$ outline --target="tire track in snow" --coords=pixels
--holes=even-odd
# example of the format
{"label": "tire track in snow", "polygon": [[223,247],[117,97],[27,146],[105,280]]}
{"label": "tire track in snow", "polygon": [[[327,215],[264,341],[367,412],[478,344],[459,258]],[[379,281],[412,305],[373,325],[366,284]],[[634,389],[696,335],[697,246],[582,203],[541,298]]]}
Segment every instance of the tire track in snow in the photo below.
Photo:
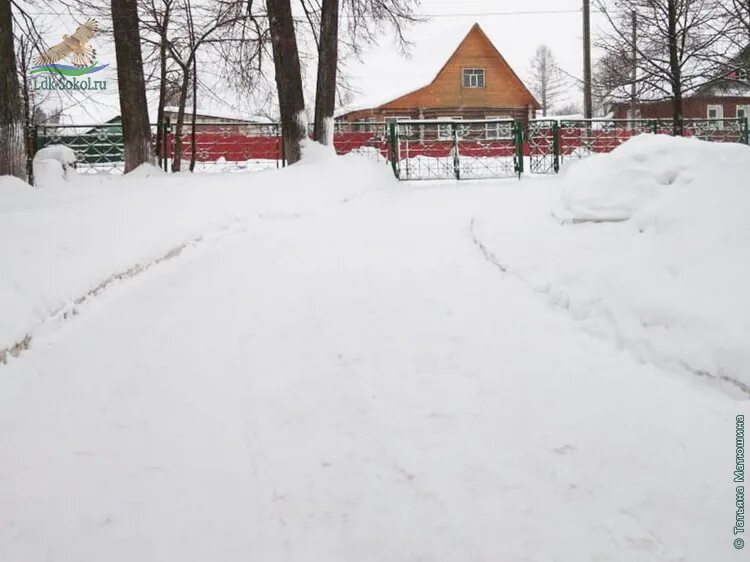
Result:
{"label": "tire track in snow", "polygon": [[53,311],[39,322],[33,329],[22,338],[0,349],[0,366],[7,364],[9,358],[16,358],[30,349],[35,333],[47,325],[54,322],[63,322],[77,315],[81,306],[95,299],[116,284],[136,278],[155,267],[172,260],[182,255],[186,249],[203,247],[208,243],[219,243],[229,239],[234,235],[241,235],[247,232],[250,224],[257,220],[291,220],[308,217],[312,215],[273,213],[263,213],[246,220],[236,220],[212,231],[195,236],[171,248],[164,253],[153,259],[133,265],[111,275],[78,297],[68,301]]}
{"label": "tire track in snow", "polygon": [[[549,297],[549,291],[541,291],[535,288],[520,275],[514,272],[505,264],[486,246],[477,233],[475,217],[472,217],[469,225],[469,232],[473,242],[477,247],[486,261],[502,272],[503,274],[510,275],[518,279],[525,285],[535,292],[544,294]],[[750,386],[734,378],[724,374],[718,373],[713,373],[703,370],[695,369],[686,363],[682,362],[679,365],[688,372],[695,376],[712,380],[720,384],[722,382],[728,383],[738,389],[745,395],[750,397]],[[569,308],[558,303],[554,299],[550,299],[553,304],[556,308],[562,309],[569,313]],[[640,360],[646,362],[646,360],[640,357],[625,346],[623,348],[630,352]],[[650,363],[660,368],[662,368],[658,363],[651,361]]]}

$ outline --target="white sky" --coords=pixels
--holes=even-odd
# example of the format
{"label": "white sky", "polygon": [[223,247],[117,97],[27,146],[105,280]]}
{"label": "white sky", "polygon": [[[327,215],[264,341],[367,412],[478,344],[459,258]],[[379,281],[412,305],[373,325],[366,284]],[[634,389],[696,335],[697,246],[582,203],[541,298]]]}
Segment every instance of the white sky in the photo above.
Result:
{"label": "white sky", "polygon": [[[561,67],[572,75],[580,77],[582,73],[582,39],[581,0],[526,0],[522,4],[501,0],[422,0],[420,13],[434,15],[445,14],[409,28],[407,36],[414,43],[410,55],[405,58],[399,51],[392,36],[385,34],[380,44],[366,51],[361,61],[352,60],[346,67],[352,84],[359,93],[353,101],[358,103],[369,99],[383,101],[429,83],[473,24],[478,22],[499,50],[522,79],[526,79],[530,60],[536,48],[544,42],[551,48]],[[110,91],[64,100],[68,122],[96,122],[119,114],[113,44],[100,38],[95,43],[99,60],[112,66],[96,76],[110,79]],[[75,25],[70,17],[45,15],[38,19],[48,31],[46,38],[51,43],[59,41],[62,34],[72,32]],[[235,108],[235,95],[219,96],[227,103],[203,99],[198,105],[206,112],[254,114],[256,108]],[[581,92],[572,84],[567,101],[580,102]],[[314,72],[310,72],[306,82],[308,94],[314,92]],[[595,12],[591,17],[594,31],[605,24]],[[309,94],[307,102],[310,106],[314,101]],[[59,12],[65,12],[64,6],[60,4]],[[58,11],[55,7],[43,11]],[[550,11],[556,13],[528,13]]]}
{"label": "white sky", "polygon": [[[360,91],[363,98],[388,98],[428,83],[455,49],[460,41],[474,23],[478,22],[515,71],[525,80],[532,55],[540,44],[548,44],[563,70],[579,78],[582,74],[582,35],[581,0],[527,0],[523,3],[494,0],[422,0],[421,13],[438,14],[461,13],[450,17],[434,17],[429,22],[412,27],[407,37],[414,42],[412,56],[408,59],[399,54],[391,38],[367,53],[361,63],[351,63],[349,68],[354,86]],[[582,94],[575,88],[571,88],[570,99],[579,102]],[[592,26],[603,24],[601,16],[592,14]],[[571,11],[567,13],[530,14],[518,12]]]}

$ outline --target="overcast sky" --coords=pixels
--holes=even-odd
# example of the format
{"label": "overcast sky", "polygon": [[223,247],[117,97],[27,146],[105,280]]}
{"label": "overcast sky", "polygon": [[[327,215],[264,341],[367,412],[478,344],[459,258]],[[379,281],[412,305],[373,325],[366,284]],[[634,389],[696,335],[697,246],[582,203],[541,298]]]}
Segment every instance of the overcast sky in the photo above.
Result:
{"label": "overcast sky", "polygon": [[[405,59],[396,49],[392,38],[382,41],[380,45],[367,53],[361,63],[355,62],[347,65],[354,84],[364,98],[395,95],[427,83],[432,79],[474,23],[479,23],[501,53],[522,79],[526,79],[531,57],[539,44],[548,44],[563,70],[577,77],[582,76],[582,35],[581,0],[526,0],[522,3],[493,0],[422,0],[421,13],[433,15],[452,14],[448,16],[433,17],[426,23],[416,25],[409,30],[408,37],[414,44],[412,56]],[[592,14],[594,28],[604,24],[600,15]],[[573,87],[570,93],[573,100],[578,102],[582,94]]]}
{"label": "overcast sky", "polygon": [[[577,77],[582,75],[582,41],[581,0],[526,0],[522,3],[494,0],[422,0],[420,13],[430,17],[426,22],[409,27],[406,35],[413,44],[410,56],[406,57],[397,49],[393,36],[384,34],[379,44],[365,52],[362,61],[348,61],[346,67],[351,82],[358,92],[354,101],[384,100],[429,83],[474,23],[478,22],[499,50],[523,80],[527,77],[530,58],[540,44],[547,44],[564,70]],[[100,74],[110,80],[111,89],[107,92],[63,101],[69,121],[99,121],[119,114],[113,45],[103,37],[94,40],[99,60],[112,66]],[[72,18],[58,15],[40,14],[38,20],[47,30],[47,39],[51,44],[59,41],[63,33],[72,33],[75,25]],[[199,104],[203,109],[225,114],[238,113],[247,115],[253,113],[252,107],[237,107],[233,95],[217,95],[225,102],[203,98]],[[571,85],[569,101],[580,102],[581,95],[579,89]],[[594,30],[605,25],[600,15],[592,14]],[[308,94],[314,92],[313,71],[307,79]],[[59,12],[65,12],[60,3]],[[307,99],[311,106],[314,99]]]}

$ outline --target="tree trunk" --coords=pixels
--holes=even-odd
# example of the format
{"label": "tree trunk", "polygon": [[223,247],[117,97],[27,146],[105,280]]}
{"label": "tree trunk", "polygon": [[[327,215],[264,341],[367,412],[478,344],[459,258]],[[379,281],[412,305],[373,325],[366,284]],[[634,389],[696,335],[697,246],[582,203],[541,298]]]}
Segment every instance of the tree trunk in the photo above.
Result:
{"label": "tree trunk", "polygon": [[320,41],[315,108],[315,119],[313,137],[315,141],[327,145],[333,145],[333,119],[335,107],[336,79],[338,56],[338,30],[339,0],[322,0],[320,35]]}
{"label": "tree trunk", "polygon": [[0,0],[0,175],[10,175],[15,176],[23,180],[27,180],[27,154],[25,142],[23,108],[20,96],[20,90],[17,72],[10,0]]}
{"label": "tree trunk", "polygon": [[679,60],[679,45],[677,33],[677,15],[676,0],[668,0],[667,12],[668,18],[668,44],[670,64],[670,79],[673,96],[673,136],[681,136],[683,132],[683,100],[681,70]]}
{"label": "tree trunk", "polygon": [[151,144],[151,134],[148,116],[140,41],[137,0],[111,0],[111,5],[116,57],[121,116],[124,143],[125,174],[144,163],[156,164]]}
{"label": "tree trunk", "polygon": [[194,172],[196,161],[196,156],[197,148],[196,144],[197,114],[197,56],[193,60],[192,92],[192,111],[191,134],[191,159],[189,168],[190,172]]}
{"label": "tree trunk", "polygon": [[164,117],[165,109],[167,71],[167,31],[169,23],[169,13],[168,9],[164,15],[163,24],[160,33],[160,49],[159,53],[160,69],[160,76],[159,95],[157,113],[157,130],[156,145],[159,156],[158,161],[160,168],[168,155],[162,150],[165,144],[164,140],[165,130],[165,121]]}
{"label": "tree trunk", "polygon": [[180,90],[179,104],[174,136],[173,159],[171,168],[172,172],[180,172],[181,166],[183,147],[183,140],[182,133],[184,125],[185,110],[190,77],[189,66],[183,67],[183,78]]}
{"label": "tree trunk", "polygon": [[300,65],[290,0],[266,0],[269,21],[279,103],[285,156],[288,163],[293,164],[299,160],[301,155],[300,142],[307,134],[304,97],[302,85]]}

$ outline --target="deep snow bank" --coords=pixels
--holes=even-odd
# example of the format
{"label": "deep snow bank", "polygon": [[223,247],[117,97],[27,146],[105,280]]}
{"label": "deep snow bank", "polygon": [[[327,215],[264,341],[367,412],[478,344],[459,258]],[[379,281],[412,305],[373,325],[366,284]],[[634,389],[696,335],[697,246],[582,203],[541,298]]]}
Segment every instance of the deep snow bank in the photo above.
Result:
{"label": "deep snow bank", "polygon": [[73,176],[66,190],[47,190],[21,189],[11,180],[0,182],[0,239],[5,241],[0,250],[0,363],[4,352],[21,341],[47,319],[59,313],[112,277],[162,258],[173,249],[203,236],[252,219],[298,216],[316,212],[379,188],[394,180],[387,167],[369,162],[363,158],[329,156],[323,148],[307,146],[301,163],[279,171],[201,175],[184,174],[166,175],[135,173],[124,176]]}
{"label": "deep snow bank", "polygon": [[476,234],[508,271],[518,275],[565,308],[590,332],[609,339],[646,361],[683,368],[719,379],[729,379],[750,386],[750,210],[750,150],[747,146],[711,143],[690,139],[642,135],[610,153],[572,164],[559,181],[545,184],[554,192],[532,198],[522,214],[518,208],[496,210],[476,219]]}

